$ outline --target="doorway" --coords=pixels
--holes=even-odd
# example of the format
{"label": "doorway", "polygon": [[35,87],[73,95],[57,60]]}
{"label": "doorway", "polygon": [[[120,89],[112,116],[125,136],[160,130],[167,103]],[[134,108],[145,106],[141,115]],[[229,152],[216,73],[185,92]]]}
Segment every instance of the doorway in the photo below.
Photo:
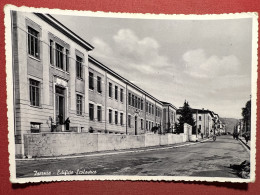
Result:
{"label": "doorway", "polygon": [[57,124],[61,125],[64,124],[65,118],[65,88],[58,86],[56,86],[55,89],[55,102],[56,110],[55,108],[56,114],[56,120]]}

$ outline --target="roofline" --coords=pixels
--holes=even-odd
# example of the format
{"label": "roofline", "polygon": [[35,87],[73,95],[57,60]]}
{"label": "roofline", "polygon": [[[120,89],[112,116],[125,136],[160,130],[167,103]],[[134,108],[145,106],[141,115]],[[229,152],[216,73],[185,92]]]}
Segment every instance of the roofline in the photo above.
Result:
{"label": "roofline", "polygon": [[160,102],[164,105],[170,106],[175,109],[177,110],[177,106],[176,108],[173,104],[166,102],[162,101]]}
{"label": "roofline", "polygon": [[97,60],[93,57],[89,55],[87,56],[89,56],[88,60],[101,68],[102,69],[108,72],[112,75],[126,84],[127,84],[132,87],[139,91],[139,92],[143,93],[150,98],[159,103],[162,105],[164,104],[159,100],[148,93],[139,87],[123,77],[109,68],[105,65]]}
{"label": "roofline", "polygon": [[56,19],[52,16],[50,14],[34,13],[37,16],[55,28],[66,36],[80,45],[88,51],[90,51],[94,49],[94,47],[72,31]]}

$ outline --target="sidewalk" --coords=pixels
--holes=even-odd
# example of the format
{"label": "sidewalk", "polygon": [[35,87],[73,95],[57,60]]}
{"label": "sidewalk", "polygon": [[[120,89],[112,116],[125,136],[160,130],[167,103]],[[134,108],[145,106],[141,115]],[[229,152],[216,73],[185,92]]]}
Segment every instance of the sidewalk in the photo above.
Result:
{"label": "sidewalk", "polygon": [[162,150],[176,148],[193,145],[205,142],[206,141],[210,139],[206,138],[202,139],[204,140],[200,140],[197,142],[186,142],[178,143],[170,145],[165,145],[153,146],[138,148],[129,149],[119,150],[94,152],[88,153],[77,154],[58,156],[51,156],[32,158],[16,159],[16,161],[25,161],[44,160],[52,160],[59,159],[78,158],[94,156],[98,156],[113,155],[127,153],[133,153],[151,151]]}

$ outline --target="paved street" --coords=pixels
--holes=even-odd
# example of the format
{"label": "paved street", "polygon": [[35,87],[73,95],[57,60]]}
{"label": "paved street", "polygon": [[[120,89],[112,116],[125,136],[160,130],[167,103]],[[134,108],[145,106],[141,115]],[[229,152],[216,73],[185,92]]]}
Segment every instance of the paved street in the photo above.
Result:
{"label": "paved street", "polygon": [[238,177],[236,172],[229,167],[230,164],[239,164],[245,160],[249,160],[249,154],[239,141],[234,140],[232,136],[226,135],[228,136],[218,136],[215,143],[211,140],[193,145],[163,150],[141,152],[109,155],[102,156],[52,160],[17,161],[17,177],[28,177],[36,175],[51,174],[51,175],[70,174],[75,174],[76,172],[84,174],[111,175],[135,175],[182,176],[193,176]]}

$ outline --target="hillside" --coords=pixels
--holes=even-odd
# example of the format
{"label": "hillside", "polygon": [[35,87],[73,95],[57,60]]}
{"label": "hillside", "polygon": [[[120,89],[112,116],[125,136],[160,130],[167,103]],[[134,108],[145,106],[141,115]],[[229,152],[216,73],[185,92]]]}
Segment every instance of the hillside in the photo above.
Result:
{"label": "hillside", "polygon": [[226,128],[227,132],[233,133],[234,127],[239,121],[238,119],[232,118],[220,118],[220,120],[226,124]]}

